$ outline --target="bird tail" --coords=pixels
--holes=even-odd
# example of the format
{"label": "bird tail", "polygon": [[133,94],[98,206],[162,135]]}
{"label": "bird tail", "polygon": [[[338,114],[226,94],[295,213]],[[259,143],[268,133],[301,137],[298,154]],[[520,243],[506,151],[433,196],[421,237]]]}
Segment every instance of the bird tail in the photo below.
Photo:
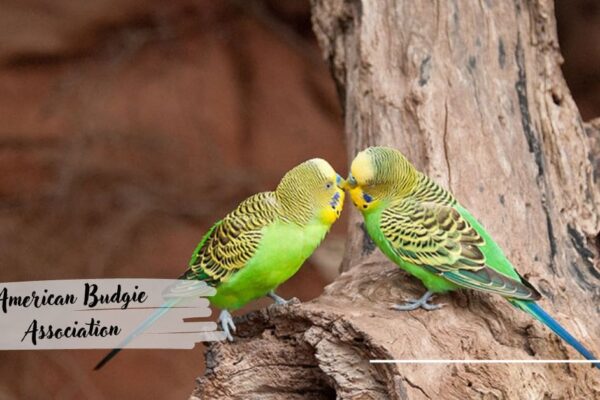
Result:
{"label": "bird tail", "polygon": [[[531,301],[514,299],[509,299],[510,302],[517,307],[528,313],[544,324],[575,349],[584,357],[589,360],[597,360],[597,358],[561,325],[555,320],[542,308],[535,302]],[[592,363],[595,367],[600,369],[600,363]]]}
{"label": "bird tail", "polygon": [[165,302],[158,308],[145,320],[130,334],[119,344],[119,347],[112,350],[94,367],[94,370],[99,370],[115,356],[136,337],[142,333],[179,302],[182,298],[171,298]]}

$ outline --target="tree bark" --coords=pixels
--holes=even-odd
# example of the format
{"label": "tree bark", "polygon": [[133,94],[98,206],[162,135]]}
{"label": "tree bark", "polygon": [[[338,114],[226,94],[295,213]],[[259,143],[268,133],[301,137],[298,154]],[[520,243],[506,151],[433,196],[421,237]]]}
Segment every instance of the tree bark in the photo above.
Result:
{"label": "tree bark", "polygon": [[[349,158],[368,145],[384,144],[399,148],[417,167],[446,187],[484,224],[522,274],[545,295],[539,303],[595,353],[600,354],[599,184],[593,177],[591,145],[597,143],[598,123],[584,125],[561,73],[553,3],[547,0],[503,2],[454,0],[446,2],[331,0],[313,0],[313,26],[336,83],[343,106]],[[199,379],[192,398],[214,399],[421,399],[430,398],[453,399],[585,399],[600,398],[600,373],[586,365],[507,364],[489,365],[434,365],[370,364],[369,359],[578,359],[582,358],[547,329],[497,296],[467,291],[442,296],[437,300],[449,304],[441,311],[394,312],[387,305],[423,294],[423,286],[390,263],[374,246],[361,228],[360,215],[349,206],[346,211],[352,214],[342,274],[313,302],[257,311],[238,320],[238,339],[233,343],[215,343],[208,345],[206,374]]]}

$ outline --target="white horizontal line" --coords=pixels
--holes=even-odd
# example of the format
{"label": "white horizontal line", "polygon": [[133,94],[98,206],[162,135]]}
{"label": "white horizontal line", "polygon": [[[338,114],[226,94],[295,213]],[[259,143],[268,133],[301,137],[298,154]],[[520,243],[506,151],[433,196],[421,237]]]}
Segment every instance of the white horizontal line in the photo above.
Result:
{"label": "white horizontal line", "polygon": [[479,360],[475,359],[469,360],[445,360],[441,359],[421,360],[401,360],[379,359],[372,359],[368,361],[373,364],[389,364],[393,363],[404,364],[583,364],[600,363],[600,360],[540,360],[536,359],[530,360],[497,360],[493,359],[489,360]]}

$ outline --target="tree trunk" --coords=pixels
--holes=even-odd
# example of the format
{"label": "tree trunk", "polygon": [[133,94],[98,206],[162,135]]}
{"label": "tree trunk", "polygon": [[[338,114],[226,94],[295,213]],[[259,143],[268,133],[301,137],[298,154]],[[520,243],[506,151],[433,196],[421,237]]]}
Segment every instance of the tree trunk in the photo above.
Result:
{"label": "tree trunk", "polygon": [[[600,354],[599,185],[594,180],[590,148],[599,124],[588,124],[590,140],[561,73],[553,3],[547,0],[503,2],[454,0],[446,2],[331,0],[313,0],[313,26],[335,80],[344,110],[349,159],[368,145],[383,144],[399,148],[417,167],[446,187],[484,224],[522,274],[545,296],[539,303],[595,353]],[[479,398],[486,399],[600,399],[600,373],[586,365],[507,364],[489,365],[434,365],[370,364],[369,359],[551,359],[582,358],[549,330],[498,296],[467,291],[440,296],[437,301],[449,304],[440,311],[395,312],[387,305],[423,294],[423,285],[399,270],[377,250],[361,228],[360,217],[349,205],[346,211],[352,214],[342,275],[316,300],[305,304],[275,307],[249,314],[238,321],[239,338],[233,343],[215,343],[208,346],[206,374],[200,378],[192,398],[209,399],[316,399],[320,398],[367,399]]]}

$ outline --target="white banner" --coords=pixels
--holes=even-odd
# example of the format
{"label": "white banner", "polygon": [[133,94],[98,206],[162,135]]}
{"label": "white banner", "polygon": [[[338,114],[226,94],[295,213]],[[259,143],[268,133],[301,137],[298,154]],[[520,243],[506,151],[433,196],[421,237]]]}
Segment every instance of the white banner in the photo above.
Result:
{"label": "white banner", "polygon": [[[0,283],[0,350],[69,349],[154,348],[191,349],[197,342],[225,340],[225,333],[217,330],[217,324],[209,319],[211,311],[207,297],[214,295],[216,290],[199,281],[160,279],[92,279],[88,280],[60,280]],[[123,347],[123,341],[133,333],[135,337]],[[146,322],[150,325],[142,332],[137,328]],[[192,317],[195,321],[183,321]]]}

